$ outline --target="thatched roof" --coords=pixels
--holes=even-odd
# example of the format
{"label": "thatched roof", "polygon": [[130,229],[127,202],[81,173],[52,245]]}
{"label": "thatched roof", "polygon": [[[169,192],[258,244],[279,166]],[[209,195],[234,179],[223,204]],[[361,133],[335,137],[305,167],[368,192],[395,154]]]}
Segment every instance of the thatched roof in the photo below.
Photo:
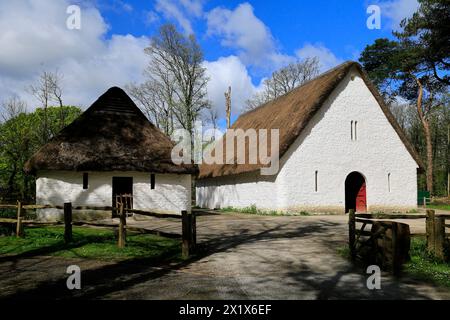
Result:
{"label": "thatched roof", "polygon": [[[350,61],[342,64],[282,96],[255,109],[241,115],[233,125],[231,129],[241,129],[246,130],[252,128],[256,130],[263,129],[279,129],[279,153],[280,159],[298,137],[311,119],[321,107],[334,90],[352,69],[357,70],[378,102],[382,110],[415,161],[422,167],[421,159],[407,138],[377,90],[359,64],[355,62]],[[240,164],[204,164],[200,166],[199,178],[207,178],[232,175],[259,170],[264,164],[249,164],[247,157],[246,164]],[[223,138],[216,143],[225,143],[227,139]],[[248,154],[248,143],[246,143],[246,153]]]}
{"label": "thatched roof", "polygon": [[136,171],[158,173],[185,173],[194,174],[199,170],[193,165],[175,165],[171,159],[172,141],[163,133],[151,123],[123,90],[117,87],[112,87],[95,101],[85,112],[33,155],[24,168],[26,172],[31,173],[41,170],[98,171]]}

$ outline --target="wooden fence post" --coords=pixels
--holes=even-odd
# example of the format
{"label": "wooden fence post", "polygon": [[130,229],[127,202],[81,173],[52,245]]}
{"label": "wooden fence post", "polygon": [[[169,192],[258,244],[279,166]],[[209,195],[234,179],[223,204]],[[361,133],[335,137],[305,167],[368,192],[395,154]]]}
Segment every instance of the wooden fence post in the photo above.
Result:
{"label": "wooden fence post", "polygon": [[356,257],[356,252],[355,243],[356,239],[355,235],[356,231],[355,210],[351,209],[349,211],[349,223],[348,221],[349,229],[349,246],[351,258],[353,261]]}
{"label": "wooden fence post", "polygon": [[398,232],[398,224],[394,222],[391,224],[391,228],[392,242],[391,240],[392,249],[391,247],[392,253],[392,273],[393,275],[397,275],[400,273],[401,269],[402,262],[400,260],[399,253]]}
{"label": "wooden fence post", "polygon": [[191,247],[191,251],[194,253],[196,249],[197,240],[196,225],[196,214],[193,212],[191,212],[191,234],[192,240]]}
{"label": "wooden fence post", "polygon": [[435,217],[434,226],[435,226],[434,245],[435,255],[438,259],[443,260],[445,259],[444,249],[445,243],[445,217],[441,217],[437,216],[439,217]]}
{"label": "wooden fence post", "polygon": [[23,235],[22,215],[22,204],[19,200],[17,203],[17,216],[16,233],[16,237],[22,237]]}
{"label": "wooden fence post", "polygon": [[68,203],[64,203],[64,222],[65,226],[64,233],[64,237],[65,243],[69,243],[72,242],[73,238],[72,233],[72,203],[70,202]]}
{"label": "wooden fence post", "polygon": [[182,257],[187,259],[190,255],[190,250],[192,247],[192,215],[188,214],[187,210],[183,210],[182,213]]}
{"label": "wooden fence post", "polygon": [[435,211],[433,210],[427,210],[426,213],[427,214],[426,221],[426,229],[427,247],[427,251],[430,253],[435,253]]}
{"label": "wooden fence post", "polygon": [[126,239],[126,214],[124,211],[124,205],[122,201],[119,206],[119,221],[118,240],[118,246],[119,248],[123,248],[125,247]]}

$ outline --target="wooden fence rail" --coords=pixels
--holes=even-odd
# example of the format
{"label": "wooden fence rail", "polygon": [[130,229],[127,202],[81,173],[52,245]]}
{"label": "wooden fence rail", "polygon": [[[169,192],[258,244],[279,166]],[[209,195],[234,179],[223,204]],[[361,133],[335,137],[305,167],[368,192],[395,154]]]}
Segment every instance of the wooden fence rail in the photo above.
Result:
{"label": "wooden fence rail", "polygon": [[[394,274],[398,271],[401,263],[404,261],[403,256],[404,247],[409,248],[409,244],[405,244],[405,241],[409,242],[410,235],[409,228],[405,228],[405,224],[393,221],[391,220],[414,219],[424,219],[426,230],[425,234],[427,242],[427,250],[441,260],[445,260],[445,249],[447,238],[450,234],[446,233],[446,228],[450,228],[450,224],[446,224],[446,220],[450,219],[450,215],[446,214],[442,215],[436,215],[434,210],[427,210],[426,214],[356,214],[353,209],[349,211],[349,248],[352,259],[355,260],[358,256],[362,247],[366,245],[373,245],[378,237],[383,233],[389,231],[390,246],[393,246],[389,249],[392,253],[392,261]],[[365,230],[366,225],[372,225],[372,230]],[[361,230],[356,227],[356,223],[362,224]],[[361,241],[362,237],[367,237],[369,238]],[[372,231],[377,229],[377,233]],[[376,224],[377,228],[373,228]]]}
{"label": "wooden fence rail", "polygon": [[[127,227],[126,223],[127,213],[131,213],[158,218],[173,218],[182,220],[182,257],[187,258],[195,252],[196,248],[196,213],[192,212],[182,211],[180,215],[174,214],[167,214],[128,208],[124,208],[124,203],[117,203],[117,207],[72,206],[72,203],[66,203],[62,206],[56,205],[24,205],[18,201],[17,205],[0,205],[0,209],[17,209],[17,219],[0,218],[0,223],[16,224],[16,237],[23,237],[23,225],[53,225],[58,223],[39,222],[31,220],[23,220],[23,213],[25,210],[48,209],[56,209],[63,210],[64,214],[64,237],[65,243],[69,243],[73,241],[72,225],[77,224],[93,224],[85,222],[73,222],[73,210],[112,211],[118,212],[119,221],[118,230],[118,247],[122,248],[126,246],[126,233]],[[102,224],[101,227],[117,227],[114,225]],[[159,235],[163,236],[167,235],[163,232],[158,232]],[[132,230],[140,228],[128,228]]]}

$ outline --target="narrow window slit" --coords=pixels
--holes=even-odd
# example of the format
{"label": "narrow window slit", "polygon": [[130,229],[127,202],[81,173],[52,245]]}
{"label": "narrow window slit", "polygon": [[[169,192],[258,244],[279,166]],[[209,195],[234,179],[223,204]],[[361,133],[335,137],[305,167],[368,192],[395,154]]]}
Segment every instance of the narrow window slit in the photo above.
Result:
{"label": "narrow window slit", "polygon": [[353,142],[353,121],[351,121],[351,139]]}
{"label": "narrow window slit", "polygon": [[315,174],[315,192],[318,192],[318,172],[316,169]]}
{"label": "narrow window slit", "polygon": [[388,192],[391,192],[391,180],[390,182],[391,173],[388,173]]}
{"label": "narrow window slit", "polygon": [[83,173],[83,190],[87,190],[88,188],[89,183],[88,182],[88,173]]}
{"label": "narrow window slit", "polygon": [[150,179],[150,181],[151,189],[155,189],[155,174],[151,174]]}

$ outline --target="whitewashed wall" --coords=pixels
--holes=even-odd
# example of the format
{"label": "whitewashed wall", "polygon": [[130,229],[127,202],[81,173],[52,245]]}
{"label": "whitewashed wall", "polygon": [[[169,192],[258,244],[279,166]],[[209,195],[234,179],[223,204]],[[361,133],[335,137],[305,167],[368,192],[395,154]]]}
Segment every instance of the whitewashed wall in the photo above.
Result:
{"label": "whitewashed wall", "polygon": [[[338,212],[342,214],[345,210],[345,178],[353,171],[359,171],[366,179],[368,211],[396,210],[403,211],[416,207],[417,197],[416,163],[403,144],[359,74],[355,71],[353,79],[350,74],[339,85],[281,160],[280,170],[277,176],[272,178],[273,182],[255,183],[255,179],[248,181],[248,175],[197,181],[197,203],[201,206],[210,208],[231,206],[240,208],[255,204],[258,208],[270,210]],[[351,121],[357,121],[357,141],[351,141]],[[318,170],[318,192],[315,191],[315,170]],[[390,173],[391,187],[389,192],[388,183],[388,173]]]}
{"label": "whitewashed wall", "polygon": [[[73,206],[112,206],[112,177],[133,177],[133,197],[135,209],[148,210],[171,213],[179,213],[183,210],[191,210],[191,175],[163,174],[156,174],[155,179],[155,189],[152,190],[150,184],[150,173],[134,172],[88,172],[89,176],[89,188],[83,191],[83,172],[55,171],[41,171],[37,173],[36,190],[36,200],[37,204],[42,204],[61,205],[65,202],[72,202]],[[46,210],[41,213],[41,219],[49,219],[61,214],[50,210]]]}

